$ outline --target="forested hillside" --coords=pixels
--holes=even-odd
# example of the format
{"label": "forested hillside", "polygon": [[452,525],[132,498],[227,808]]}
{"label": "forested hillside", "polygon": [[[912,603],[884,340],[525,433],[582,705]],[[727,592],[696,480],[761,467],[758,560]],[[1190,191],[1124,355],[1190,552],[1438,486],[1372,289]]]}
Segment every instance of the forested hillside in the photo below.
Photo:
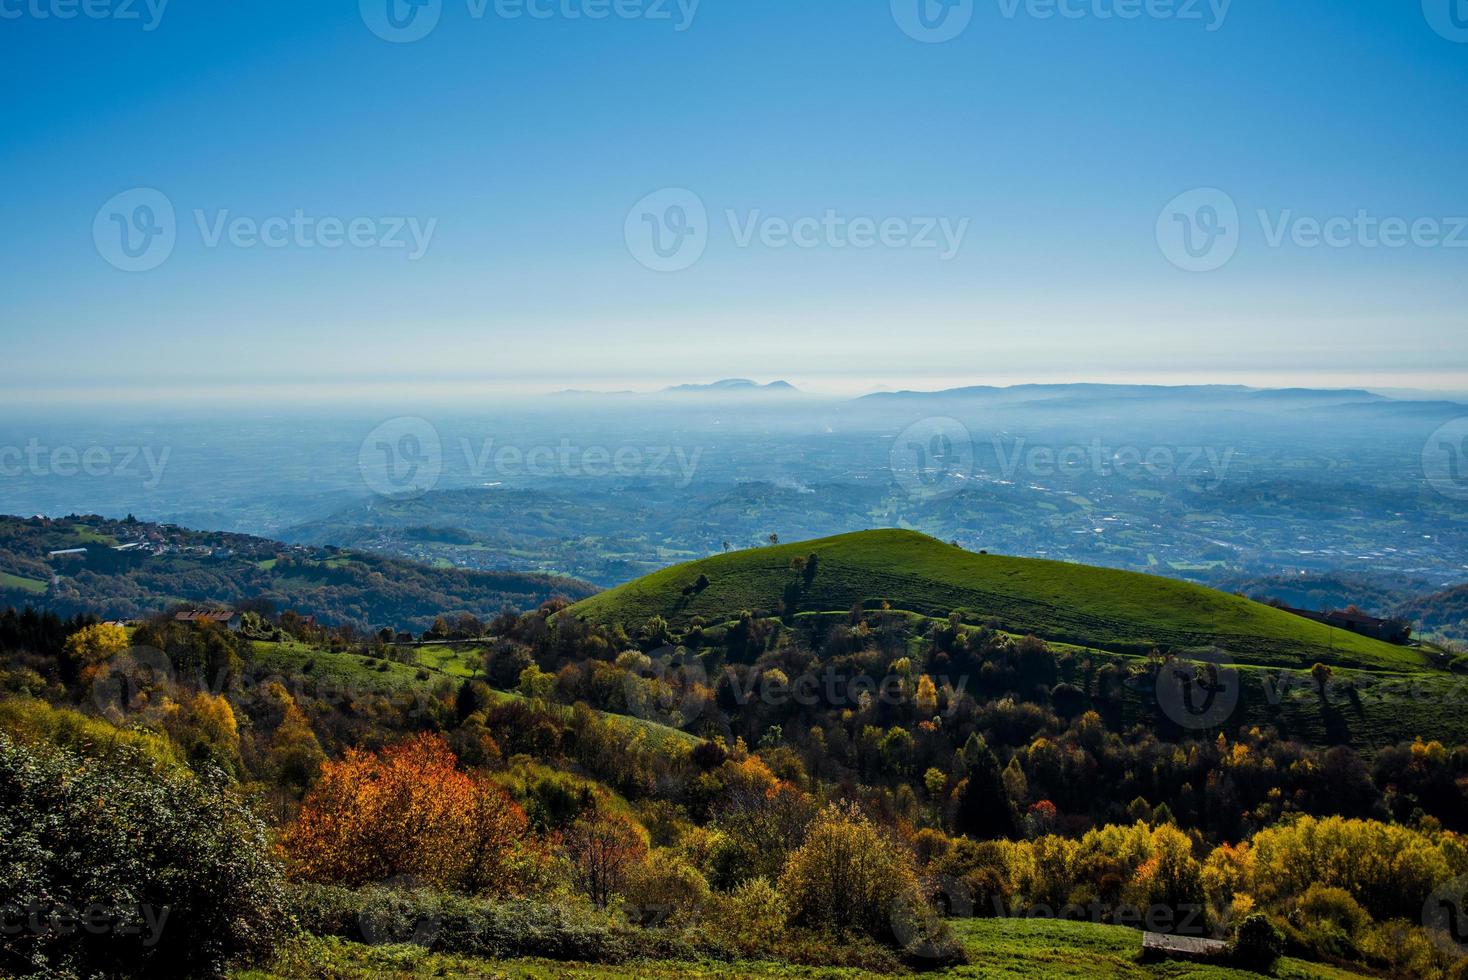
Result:
{"label": "forested hillside", "polygon": [[0,604],[31,604],[67,616],[84,613],[110,619],[133,619],[183,604],[291,609],[331,625],[348,625],[365,631],[385,627],[421,632],[441,616],[491,617],[506,607],[531,609],[554,597],[583,598],[596,590],[583,582],[544,575],[441,568],[365,553],[287,545],[261,538],[90,516],[55,519],[0,518]]}

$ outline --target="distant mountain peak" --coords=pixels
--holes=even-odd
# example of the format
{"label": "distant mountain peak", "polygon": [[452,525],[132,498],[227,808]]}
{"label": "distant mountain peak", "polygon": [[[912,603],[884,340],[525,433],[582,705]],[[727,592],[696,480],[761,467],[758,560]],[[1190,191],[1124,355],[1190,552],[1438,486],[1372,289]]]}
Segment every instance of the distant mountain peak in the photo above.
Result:
{"label": "distant mountain peak", "polygon": [[709,384],[686,384],[669,387],[663,390],[672,393],[748,392],[754,391],[791,393],[799,391],[788,382],[781,380],[762,385],[752,380],[735,378],[717,381]]}

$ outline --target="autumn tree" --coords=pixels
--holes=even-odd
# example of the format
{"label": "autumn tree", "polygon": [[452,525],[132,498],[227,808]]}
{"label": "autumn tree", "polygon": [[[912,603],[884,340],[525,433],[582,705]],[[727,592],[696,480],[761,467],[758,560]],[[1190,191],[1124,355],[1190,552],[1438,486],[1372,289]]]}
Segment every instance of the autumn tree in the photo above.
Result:
{"label": "autumn tree", "polygon": [[831,804],[814,819],[803,845],[791,854],[780,880],[779,891],[789,904],[792,920],[799,925],[843,935],[854,930],[881,940],[892,940],[893,911],[905,906],[915,908],[922,905],[913,855],[900,842],[885,834],[854,804]]}
{"label": "autumn tree", "polygon": [[102,663],[129,647],[128,635],[123,627],[104,623],[86,627],[72,634],[67,638],[64,648],[67,656],[81,668],[91,667]]}
{"label": "autumn tree", "polygon": [[625,816],[607,813],[598,808],[581,816],[568,827],[562,838],[562,848],[571,862],[577,887],[600,907],[605,907],[624,886],[629,869],[642,861],[647,852],[647,844],[640,830]]}
{"label": "autumn tree", "polygon": [[267,687],[267,695],[275,699],[281,710],[281,719],[265,748],[264,769],[268,776],[277,813],[285,814],[286,806],[302,796],[312,780],[316,777],[326,757],[319,741],[306,716],[294,699],[277,681]]}
{"label": "autumn tree", "polygon": [[527,828],[526,815],[499,786],[486,778],[463,772],[441,737],[425,734],[377,753],[349,750],[342,760],[323,764],[318,782],[307,796],[295,821],[287,830],[281,844],[293,877],[353,886],[410,875],[441,888],[477,894],[498,894],[511,890],[510,857]]}

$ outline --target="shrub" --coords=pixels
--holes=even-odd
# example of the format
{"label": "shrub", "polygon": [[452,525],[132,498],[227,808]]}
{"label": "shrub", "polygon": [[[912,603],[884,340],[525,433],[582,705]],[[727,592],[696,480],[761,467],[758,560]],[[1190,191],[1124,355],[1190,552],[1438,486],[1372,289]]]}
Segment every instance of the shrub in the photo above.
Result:
{"label": "shrub", "polygon": [[755,878],[746,882],[731,893],[717,901],[714,912],[708,920],[708,929],[717,939],[734,947],[746,955],[767,952],[779,944],[785,936],[788,907],[778,891],[765,878]]}
{"label": "shrub", "polygon": [[854,804],[831,804],[810,826],[805,843],[790,855],[779,887],[789,904],[793,923],[843,936],[852,930],[881,941],[901,943],[893,925],[894,915],[906,915],[923,907],[913,857],[901,844],[881,832]]}
{"label": "shrub", "polygon": [[1316,884],[1311,886],[1300,898],[1288,917],[1288,923],[1297,933],[1294,938],[1316,955],[1341,960],[1355,960],[1361,955],[1356,941],[1371,925],[1371,917],[1348,892],[1343,889]]}
{"label": "shrub", "polygon": [[302,928],[311,934],[368,942],[390,942],[403,936],[441,952],[499,960],[525,958],[616,964],[631,960],[698,959],[703,952],[675,930],[647,930],[629,926],[614,915],[582,904],[556,904],[536,901],[477,899],[425,890],[399,890],[378,886],[355,890],[323,885],[298,885],[291,889],[292,909]]}
{"label": "shrub", "polygon": [[699,920],[709,906],[711,893],[706,878],[681,856],[670,849],[659,849],[650,853],[645,861],[631,868],[626,874],[622,890],[628,916],[634,923],[645,926],[686,926]]}
{"label": "shrub", "polygon": [[1283,954],[1284,940],[1283,934],[1268,917],[1261,913],[1252,913],[1241,922],[1231,944],[1230,951],[1235,961],[1245,968],[1263,973],[1272,973],[1275,965]]}
{"label": "shrub", "polygon": [[1416,921],[1396,920],[1369,927],[1359,939],[1358,943],[1367,962],[1390,977],[1435,977],[1446,965],[1443,952]]}
{"label": "shrub", "polygon": [[115,750],[105,762],[86,759],[66,749],[47,745],[23,745],[0,733],[0,905],[8,911],[38,907],[45,916],[98,910],[97,931],[52,921],[53,928],[0,934],[0,972],[65,976],[203,976],[220,974],[228,964],[267,952],[287,925],[281,874],[271,857],[266,828],[230,789],[127,749]]}

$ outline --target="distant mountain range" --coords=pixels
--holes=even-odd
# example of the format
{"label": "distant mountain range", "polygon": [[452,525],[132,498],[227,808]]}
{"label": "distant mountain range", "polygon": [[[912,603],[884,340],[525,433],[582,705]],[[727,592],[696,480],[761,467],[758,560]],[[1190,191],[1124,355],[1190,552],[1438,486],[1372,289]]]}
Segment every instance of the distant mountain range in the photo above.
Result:
{"label": "distant mountain range", "polygon": [[1102,384],[1081,383],[1077,384],[1029,384],[1004,387],[975,386],[929,391],[913,391],[879,392],[863,396],[862,401],[919,400],[926,399],[978,399],[1017,402],[1051,401],[1057,399],[1072,401],[1088,399],[1114,400],[1121,399],[1184,399],[1198,401],[1247,401],[1270,400],[1335,404],[1389,401],[1383,396],[1357,389],[1307,389],[1303,388],[1263,389],[1237,385],[1193,385],[1175,386]]}
{"label": "distant mountain range", "polygon": [[775,381],[763,385],[747,379],[726,379],[709,384],[684,384],[663,389],[669,393],[744,393],[755,392],[778,393],[797,393],[798,389],[786,381]]}
{"label": "distant mountain range", "polygon": [[[882,390],[850,399],[853,404],[866,408],[897,407],[910,403],[931,406],[936,403],[1014,407],[1030,406],[1060,409],[1085,409],[1093,405],[1163,403],[1187,404],[1202,407],[1231,407],[1246,411],[1325,408],[1373,413],[1387,412],[1406,416],[1431,415],[1465,410],[1468,406],[1442,399],[1411,400],[1360,389],[1262,388],[1240,385],[1139,385],[1092,383],[1067,383],[1063,384],[978,385],[932,390]],[[743,378],[730,378],[708,383],[687,383],[666,387],[649,395],[695,395],[805,394],[784,379],[766,383]],[[575,389],[556,392],[557,397],[629,397],[639,394],[631,391],[594,391]]]}

